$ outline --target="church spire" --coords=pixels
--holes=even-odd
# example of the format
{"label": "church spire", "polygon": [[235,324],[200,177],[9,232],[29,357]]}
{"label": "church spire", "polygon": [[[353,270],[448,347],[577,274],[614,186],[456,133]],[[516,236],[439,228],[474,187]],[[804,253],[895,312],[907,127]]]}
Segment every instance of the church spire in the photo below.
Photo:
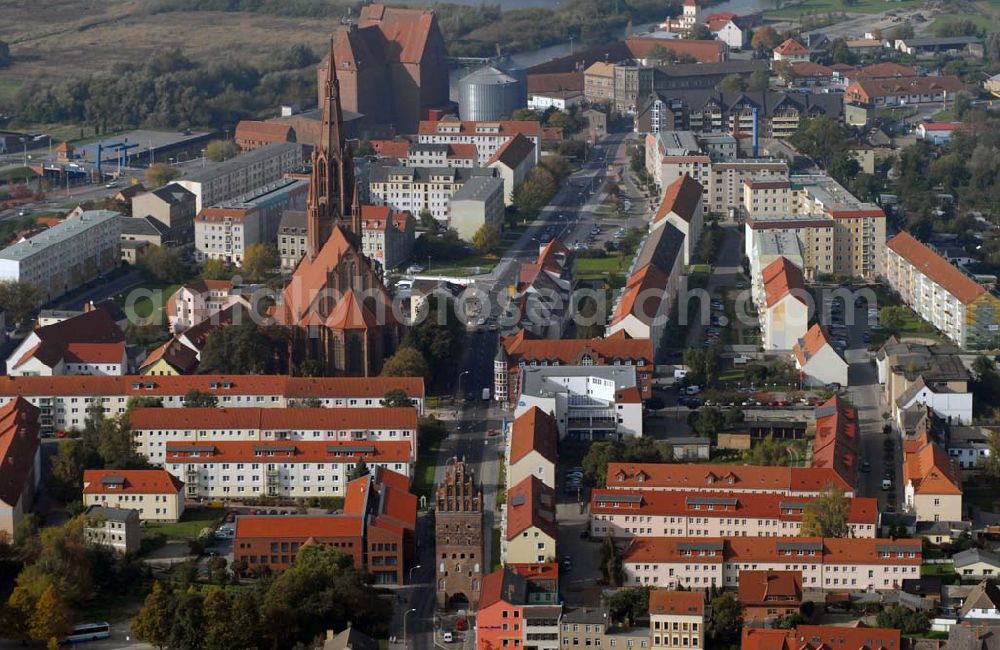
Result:
{"label": "church spire", "polygon": [[331,37],[328,67],[326,71],[324,100],[321,110],[321,125],[319,142],[314,146],[311,160],[312,170],[307,212],[307,255],[312,259],[317,255],[328,237],[335,222],[341,221],[345,213],[351,209],[351,195],[353,187],[353,163],[344,141],[342,113],[334,52],[334,41]]}

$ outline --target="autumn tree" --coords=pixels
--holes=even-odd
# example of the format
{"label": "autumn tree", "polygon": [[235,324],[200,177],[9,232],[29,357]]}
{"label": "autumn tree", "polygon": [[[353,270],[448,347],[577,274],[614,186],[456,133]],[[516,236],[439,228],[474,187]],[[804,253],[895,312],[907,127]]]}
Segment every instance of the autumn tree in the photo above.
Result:
{"label": "autumn tree", "polygon": [[762,26],[754,32],[751,42],[751,47],[754,49],[762,48],[766,50],[772,50],[780,44],[781,40],[779,35],[773,27],[769,26]]}
{"label": "autumn tree", "polygon": [[384,362],[381,372],[381,376],[388,377],[422,377],[426,379],[430,377],[430,369],[426,360],[418,349],[408,346],[402,346]]}
{"label": "autumn tree", "polygon": [[852,536],[852,529],[848,522],[850,502],[842,488],[838,486],[830,486],[815,498],[807,502],[804,507],[800,535],[807,537],[827,537],[844,538]]}
{"label": "autumn tree", "polygon": [[146,185],[150,189],[161,187],[181,176],[181,171],[171,165],[164,163],[155,163],[148,167],[145,173]]}
{"label": "autumn tree", "polygon": [[15,641],[26,642],[32,640],[30,623],[36,604],[37,599],[28,588],[18,585],[14,589],[3,608],[0,624],[4,637]]}
{"label": "autumn tree", "polygon": [[252,282],[258,282],[266,280],[280,265],[280,259],[276,246],[271,243],[256,243],[247,247],[244,253],[241,268],[245,277]]}
{"label": "autumn tree", "polygon": [[225,140],[216,140],[211,142],[206,146],[205,155],[208,159],[214,162],[220,162],[238,155],[238,148],[233,141]]}
{"label": "autumn tree", "polygon": [[475,248],[484,253],[492,253],[500,243],[501,234],[499,229],[493,224],[484,223],[476,232],[473,236],[472,243]]}
{"label": "autumn tree", "polygon": [[30,636],[37,641],[50,642],[54,639],[57,641],[66,635],[72,628],[72,623],[68,614],[68,608],[56,591],[55,587],[50,584],[37,601],[29,622]]}
{"label": "autumn tree", "polygon": [[892,334],[898,334],[905,326],[907,318],[907,312],[905,308],[899,305],[891,305],[880,308],[878,319],[879,324]]}
{"label": "autumn tree", "polygon": [[618,548],[610,531],[602,543],[600,554],[600,564],[602,577],[606,585],[617,588],[621,586],[624,580],[624,569],[622,553]]}
{"label": "autumn tree", "polygon": [[232,274],[227,267],[226,263],[219,259],[208,258],[201,264],[201,278],[207,280],[216,280],[229,279]]}
{"label": "autumn tree", "polygon": [[192,388],[184,395],[183,402],[184,407],[193,408],[201,408],[205,407],[214,408],[218,403],[218,398],[214,394],[202,391]]}
{"label": "autumn tree", "polygon": [[182,281],[185,276],[184,266],[179,251],[157,246],[150,246],[140,261],[140,267],[158,281],[166,283],[173,283]]}
{"label": "autumn tree", "polygon": [[162,650],[167,644],[170,630],[173,604],[171,594],[165,590],[157,580],[153,585],[152,591],[147,595],[143,606],[132,621],[131,628],[136,637]]}
{"label": "autumn tree", "polygon": [[41,289],[35,284],[29,282],[5,280],[0,282],[0,306],[3,306],[7,326],[19,326],[28,324],[42,299]]}

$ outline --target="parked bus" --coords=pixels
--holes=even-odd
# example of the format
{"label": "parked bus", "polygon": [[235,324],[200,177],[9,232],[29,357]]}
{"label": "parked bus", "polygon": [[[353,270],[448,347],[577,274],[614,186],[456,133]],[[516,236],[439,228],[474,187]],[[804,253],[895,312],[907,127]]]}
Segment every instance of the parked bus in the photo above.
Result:
{"label": "parked bus", "polygon": [[110,624],[106,622],[91,623],[76,625],[68,636],[64,637],[63,642],[74,643],[105,639],[110,638]]}

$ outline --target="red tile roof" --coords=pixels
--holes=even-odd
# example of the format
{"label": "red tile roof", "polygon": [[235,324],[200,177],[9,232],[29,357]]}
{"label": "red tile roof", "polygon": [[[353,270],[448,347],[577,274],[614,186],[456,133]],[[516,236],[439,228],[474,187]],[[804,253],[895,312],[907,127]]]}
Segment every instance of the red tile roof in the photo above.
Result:
{"label": "red tile roof", "polygon": [[[0,485],[0,501],[12,508],[16,508],[26,487],[33,491],[34,485],[26,486],[33,474],[36,454],[40,445],[38,419],[40,410],[22,398],[16,398],[0,408]],[[40,477],[34,476],[35,481]]]}
{"label": "red tile roof", "polygon": [[[529,137],[540,137],[542,132],[541,124],[537,121],[531,120],[470,121],[460,121],[451,119],[438,121],[424,120],[420,122],[418,133],[422,135],[477,135],[477,126],[486,125],[495,125],[499,128],[499,136],[513,136],[519,134]],[[460,126],[459,130],[456,134],[439,132],[438,125]],[[494,137],[498,134],[490,132],[481,133],[484,137]]]}
{"label": "red tile roof", "polygon": [[801,269],[785,257],[779,257],[762,270],[762,277],[765,291],[767,307],[771,307],[789,295],[803,304],[807,304],[805,297],[806,288],[803,274]]}
{"label": "red tile roof", "polygon": [[920,125],[924,130],[932,132],[937,131],[950,131],[965,128],[965,124],[961,122],[943,122],[939,123],[931,122],[922,122]]}
{"label": "red tile roof", "polygon": [[832,68],[810,61],[800,61],[792,63],[791,67],[793,75],[797,77],[826,76],[831,76],[835,73]]}
{"label": "red tile roof", "polygon": [[[698,562],[763,563],[787,561],[794,557],[814,557],[817,564],[856,565],[919,566],[922,562],[922,541],[917,539],[786,537],[638,537],[631,540],[624,552],[625,563],[667,563],[691,560],[691,554],[685,555],[685,548],[695,545],[706,549],[703,556],[700,548],[696,553]],[[815,555],[811,556],[800,545],[816,545]]]}
{"label": "red tile roof", "polygon": [[371,140],[370,143],[377,155],[382,156],[403,159],[407,158],[409,154],[410,141],[404,141],[395,140]]}
{"label": "red tile roof", "polygon": [[241,120],[236,126],[234,138],[237,142],[244,141],[249,141],[269,143],[278,143],[294,141],[294,131],[287,123],[271,121]]}
{"label": "red tile roof", "polygon": [[92,363],[97,364],[122,363],[125,355],[125,339],[124,334],[107,309],[98,308],[53,324],[36,328],[31,334],[40,340],[12,364],[15,369],[32,358],[36,358],[48,367],[56,366],[60,361],[71,363]]}
{"label": "red tile roof", "polygon": [[740,570],[738,578],[738,599],[742,605],[794,606],[800,604],[802,599],[802,571],[756,570]]}
{"label": "red tile roof", "polygon": [[623,331],[606,338],[580,339],[541,339],[522,329],[515,335],[501,338],[511,368],[522,362],[539,361],[558,362],[563,365],[578,365],[583,356],[589,355],[595,365],[607,364],[617,360],[631,360],[646,365],[651,364],[653,359],[652,342],[648,339],[631,339]]}
{"label": "red tile roof", "polygon": [[669,281],[668,276],[650,263],[635,271],[628,279],[624,291],[610,322],[614,324],[624,320],[628,315],[633,315],[644,323],[650,323],[655,319]]}
{"label": "red tile roof", "polygon": [[792,38],[788,38],[782,43],[774,49],[774,52],[783,56],[808,54],[809,50],[798,41]]}
{"label": "red tile roof", "polygon": [[651,37],[634,36],[626,39],[625,45],[635,58],[646,59],[654,48],[659,47],[673,53],[678,57],[690,57],[701,63],[713,63],[725,61],[726,57],[725,43],[718,40],[703,40],[685,39],[667,40]]}
{"label": "red tile roof", "polygon": [[83,494],[175,494],[181,491],[184,483],[165,470],[161,469],[135,470],[118,470],[102,469],[100,470],[85,470],[83,478]]}
{"label": "red tile roof", "polygon": [[514,137],[506,141],[486,163],[484,166],[488,167],[496,163],[501,163],[509,168],[514,169],[524,161],[527,157],[532,155],[535,148],[534,142],[518,132]]}
{"label": "red tile roof", "polygon": [[[166,442],[166,463],[181,463],[252,462],[263,457],[278,459],[274,462],[330,462],[353,463],[363,460],[369,463],[377,462],[406,463],[410,460],[411,448],[410,442],[396,441],[220,441],[189,443],[174,441]],[[190,451],[192,447],[198,447],[196,452]]]}
{"label": "red tile roof", "polygon": [[142,430],[197,429],[288,430],[361,430],[384,429],[417,430],[417,410],[409,407],[337,408],[266,408],[246,407],[230,408],[226,407],[198,408],[154,408],[133,408],[128,416],[132,429]]}
{"label": "red tile roof", "polygon": [[377,27],[392,45],[385,48],[383,55],[388,59],[405,63],[421,63],[426,45],[432,36],[432,32],[437,30],[435,14],[431,9],[392,7],[379,3],[374,3],[361,8],[359,20],[359,28]]}
{"label": "red tile roof", "polygon": [[[804,506],[815,499],[811,497],[790,497],[786,495],[728,491],[720,486],[720,491],[714,492],[671,490],[642,490],[596,489],[591,494],[591,513],[608,515],[671,516],[691,516],[725,518],[735,517],[801,522]],[[849,500],[848,523],[863,525],[875,525],[878,520],[878,499],[855,497]],[[710,511],[699,501],[706,498],[722,498],[728,501],[713,504]]]}
{"label": "red tile roof", "polygon": [[417,521],[417,497],[406,490],[402,490],[389,486],[380,486],[380,504],[379,518],[386,517],[406,529],[415,530]]}
{"label": "red tile roof", "polygon": [[902,646],[900,629],[870,628],[860,625],[854,627],[836,626],[801,625],[792,629],[770,629],[743,627],[742,632],[741,650],[899,650]]}
{"label": "red tile roof", "polygon": [[853,491],[833,470],[821,468],[802,468],[758,466],[695,464],[630,463],[613,462],[608,465],[606,484],[609,489],[641,489],[646,490],[669,489],[736,490],[765,490],[791,493],[800,492],[821,492],[831,484],[838,485],[848,491]]}
{"label": "red tile roof", "polygon": [[554,418],[537,407],[533,407],[514,420],[511,433],[510,452],[509,462],[513,465],[532,451],[536,451],[545,459],[555,463],[557,459],[558,428]]}
{"label": "red tile roof", "polygon": [[831,346],[829,339],[825,330],[820,324],[816,323],[811,326],[804,337],[799,339],[793,347],[793,351],[800,366],[805,366],[811,358],[817,354],[825,347]]}
{"label": "red tile roof", "polygon": [[689,224],[694,217],[702,197],[703,187],[686,173],[683,176],[673,182],[667,187],[660,205],[654,217],[654,223],[662,220],[672,213],[676,215]]}
{"label": "red tile roof", "polygon": [[951,294],[964,304],[968,304],[986,292],[985,288],[978,284],[936,253],[906,232],[901,232],[886,243],[888,248],[908,262],[917,270],[943,289]]}
{"label": "red tile roof", "polygon": [[908,443],[904,454],[903,473],[904,483],[913,483],[915,494],[928,495],[962,495],[961,479],[953,461],[945,450],[928,438],[925,431],[922,437]]}
{"label": "red tile roof", "polygon": [[18,377],[0,376],[0,397],[20,395],[29,396],[113,396],[117,395],[182,396],[192,389],[211,393],[220,397],[241,395],[275,395],[290,398],[343,398],[348,397],[382,399],[388,391],[398,388],[404,390],[409,396],[422,399],[424,395],[424,381],[420,378],[388,377],[353,378],[337,377],[310,378],[275,375],[214,375],[154,376],[128,375],[124,376],[88,376],[85,382],[74,376],[40,376]]}
{"label": "red tile roof", "polygon": [[856,68],[845,72],[841,75],[848,79],[875,78],[904,77],[916,77],[920,75],[919,71],[912,67],[892,62],[882,62]]}
{"label": "red tile roof", "polygon": [[532,527],[538,528],[553,540],[557,538],[557,527],[555,517],[555,498],[553,489],[533,475],[526,478],[509,490],[507,495],[506,528],[507,539],[510,540]]}
{"label": "red tile roof", "polygon": [[939,91],[954,93],[965,89],[965,85],[958,77],[950,75],[936,76],[909,77],[899,78],[861,78],[851,83],[845,93],[847,97],[858,97],[871,101],[878,97],[906,96],[916,94],[927,95]]}
{"label": "red tile roof", "polygon": [[815,410],[816,422],[816,432],[813,451],[812,466],[816,468],[831,468],[849,484],[853,485],[856,479],[859,465],[858,458],[860,450],[859,427],[856,409],[836,395]]}
{"label": "red tile roof", "polygon": [[362,538],[364,519],[360,516],[344,515],[297,515],[275,516],[239,516],[236,520],[236,539],[246,539],[251,538],[272,539],[343,538],[349,537]]}
{"label": "red tile roof", "polygon": [[675,615],[704,617],[705,609],[705,595],[700,591],[671,591],[663,589],[653,589],[649,595],[649,612],[650,616],[659,615]]}

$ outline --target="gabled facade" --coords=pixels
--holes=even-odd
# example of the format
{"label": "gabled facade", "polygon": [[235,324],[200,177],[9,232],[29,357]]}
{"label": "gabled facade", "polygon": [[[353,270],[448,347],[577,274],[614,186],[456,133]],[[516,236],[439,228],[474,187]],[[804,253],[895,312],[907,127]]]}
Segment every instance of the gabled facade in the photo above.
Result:
{"label": "gabled facade", "polygon": [[815,386],[821,386],[834,383],[844,386],[848,386],[848,365],[844,358],[832,346],[825,330],[820,324],[816,323],[811,326],[806,335],[798,340],[793,347],[793,356],[796,368],[800,373],[806,385]]}
{"label": "gabled facade", "polygon": [[809,307],[802,271],[783,256],[762,270],[763,303],[759,306],[764,350],[791,350],[798,340],[806,336],[809,314]]}
{"label": "gabled facade", "polygon": [[21,397],[0,407],[0,465],[3,469],[0,475],[0,530],[12,538],[24,516],[32,507],[41,476],[41,447],[39,439],[39,410]]}
{"label": "gabled facade", "polygon": [[959,521],[963,520],[962,497],[962,487],[960,475],[952,460],[944,449],[925,435],[904,442],[903,482],[906,508],[914,513],[918,521]]}
{"label": "gabled facade", "polygon": [[501,528],[501,558],[504,563],[543,563],[555,560],[557,532],[555,495],[554,490],[532,475],[509,487]]}
{"label": "gabled facade", "polygon": [[162,469],[149,470],[85,470],[83,480],[83,506],[98,506],[116,508],[127,508],[137,510],[141,521],[156,521],[175,522],[182,516],[185,506],[184,484],[174,476]]}
{"label": "gabled facade", "polygon": [[684,234],[684,264],[690,265],[696,255],[701,236],[704,209],[703,200],[704,187],[686,174],[667,186],[661,203],[650,224],[650,229],[655,229],[667,223],[671,224]]}
{"label": "gabled facade", "polygon": [[554,418],[537,407],[533,407],[517,417],[511,426],[508,448],[505,457],[507,464],[506,477],[507,483],[515,486],[529,476],[535,476],[550,488],[554,489],[556,485],[557,444],[559,436],[558,427]]}
{"label": "gabled facade", "polygon": [[673,650],[705,648],[705,599],[703,593],[688,591],[670,591],[663,589],[654,589],[649,593],[650,645],[651,650]]}
{"label": "gabled facade", "polygon": [[126,375],[129,369],[124,334],[107,309],[98,308],[68,319],[34,329],[15,349],[7,360],[7,374],[11,376],[23,376],[98,375],[119,376]]}

